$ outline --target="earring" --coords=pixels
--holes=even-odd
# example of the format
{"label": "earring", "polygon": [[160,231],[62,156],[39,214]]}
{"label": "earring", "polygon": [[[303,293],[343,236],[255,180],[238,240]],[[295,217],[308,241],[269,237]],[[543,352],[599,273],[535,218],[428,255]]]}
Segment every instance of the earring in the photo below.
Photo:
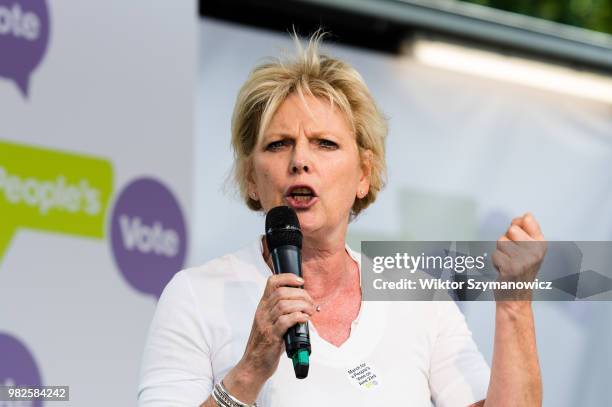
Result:
{"label": "earring", "polygon": [[360,199],[363,198],[363,194],[364,195],[362,190],[359,190],[359,195],[358,195]]}

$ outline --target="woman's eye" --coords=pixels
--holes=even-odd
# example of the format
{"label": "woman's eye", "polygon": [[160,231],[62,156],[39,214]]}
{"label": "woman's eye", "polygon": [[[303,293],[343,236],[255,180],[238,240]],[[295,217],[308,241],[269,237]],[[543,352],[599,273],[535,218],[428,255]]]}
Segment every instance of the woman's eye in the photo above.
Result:
{"label": "woman's eye", "polygon": [[330,140],[325,139],[321,139],[320,141],[319,139],[319,144],[323,147],[327,149],[334,149],[338,147],[338,144]]}
{"label": "woman's eye", "polygon": [[266,148],[266,150],[273,151],[278,150],[285,146],[287,143],[287,141],[285,140],[278,140],[280,141],[275,141],[268,144]]}

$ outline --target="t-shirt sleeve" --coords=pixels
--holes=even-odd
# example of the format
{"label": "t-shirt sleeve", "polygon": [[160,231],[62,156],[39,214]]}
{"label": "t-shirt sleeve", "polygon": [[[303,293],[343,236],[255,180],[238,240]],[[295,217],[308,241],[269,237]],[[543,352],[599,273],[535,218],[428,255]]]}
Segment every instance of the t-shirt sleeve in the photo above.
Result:
{"label": "t-shirt sleeve", "polygon": [[463,314],[456,305],[454,301],[439,301],[437,309],[437,329],[433,345],[431,358],[429,384],[433,403],[437,407],[466,407],[478,401],[485,399],[490,377],[490,369],[472,338],[472,334],[467,325]]}
{"label": "t-shirt sleeve", "polygon": [[159,300],[150,328],[143,355],[138,393],[138,407],[190,407],[199,406],[212,393],[213,379],[209,345],[201,328],[195,296],[186,272],[179,272],[171,280],[165,288]]}

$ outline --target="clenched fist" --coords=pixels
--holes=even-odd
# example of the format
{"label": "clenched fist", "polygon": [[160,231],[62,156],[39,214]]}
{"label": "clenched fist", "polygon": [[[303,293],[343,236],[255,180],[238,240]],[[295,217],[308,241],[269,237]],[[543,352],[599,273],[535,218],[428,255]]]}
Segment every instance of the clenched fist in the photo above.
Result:
{"label": "clenched fist", "polygon": [[[513,219],[509,228],[497,241],[496,249],[492,257],[492,261],[499,273],[499,281],[520,281],[527,282],[534,281],[545,255],[547,249],[547,245],[538,223],[533,215],[528,212],[521,216]],[[532,296],[531,290],[505,290],[502,297],[496,291],[496,299],[513,300],[531,300]]]}

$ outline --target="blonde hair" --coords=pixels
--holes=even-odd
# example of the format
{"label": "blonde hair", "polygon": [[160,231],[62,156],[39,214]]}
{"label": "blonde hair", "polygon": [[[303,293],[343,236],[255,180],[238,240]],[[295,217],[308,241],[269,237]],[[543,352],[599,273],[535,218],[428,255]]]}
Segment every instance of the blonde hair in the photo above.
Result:
{"label": "blonde hair", "polygon": [[297,53],[295,57],[284,60],[278,59],[259,65],[253,69],[238,94],[232,118],[232,146],[234,153],[234,178],[239,188],[240,195],[250,209],[261,210],[260,202],[253,199],[248,195],[248,176],[251,169],[252,153],[276,111],[285,99],[295,91],[305,103],[304,93],[329,100],[331,105],[336,104],[346,116],[355,135],[362,163],[370,150],[371,174],[370,187],[366,196],[355,200],[351,212],[352,218],[376,200],[378,192],[384,187],[386,178],[385,141],[388,129],[386,119],[376,105],[361,75],[350,65],[338,59],[319,53],[319,45],[325,35],[320,29],[310,37],[306,49],[303,48],[296,33],[292,35]]}

